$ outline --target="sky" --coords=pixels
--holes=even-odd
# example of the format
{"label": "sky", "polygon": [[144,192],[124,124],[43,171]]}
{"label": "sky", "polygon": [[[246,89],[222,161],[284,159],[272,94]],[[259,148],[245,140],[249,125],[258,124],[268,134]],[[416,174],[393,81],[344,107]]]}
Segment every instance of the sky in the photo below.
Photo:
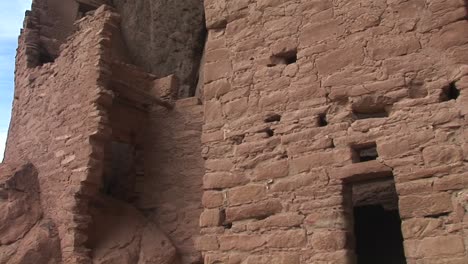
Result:
{"label": "sky", "polygon": [[12,101],[14,86],[14,77],[15,57],[18,38],[26,10],[30,9],[32,0],[0,0],[0,160],[2,162],[11,112]]}

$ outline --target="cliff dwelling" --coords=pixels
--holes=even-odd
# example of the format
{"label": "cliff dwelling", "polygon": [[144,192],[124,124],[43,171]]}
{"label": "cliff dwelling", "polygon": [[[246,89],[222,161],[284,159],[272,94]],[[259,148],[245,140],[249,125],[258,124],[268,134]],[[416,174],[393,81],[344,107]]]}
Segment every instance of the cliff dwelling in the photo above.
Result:
{"label": "cliff dwelling", "polygon": [[0,264],[89,264],[374,264],[468,264],[468,2],[461,0],[354,0],[334,1],[312,0],[138,0],[34,0],[18,40],[13,108],[4,161],[0,165]]}

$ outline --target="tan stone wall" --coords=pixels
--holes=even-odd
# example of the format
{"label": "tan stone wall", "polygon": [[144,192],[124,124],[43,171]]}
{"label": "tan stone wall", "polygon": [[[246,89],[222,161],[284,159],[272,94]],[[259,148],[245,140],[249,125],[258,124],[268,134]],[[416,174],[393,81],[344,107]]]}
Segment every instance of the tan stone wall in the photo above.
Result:
{"label": "tan stone wall", "polygon": [[87,209],[89,199],[97,189],[101,176],[100,167],[93,165],[102,153],[102,149],[97,148],[95,143],[104,131],[102,125],[105,120],[100,102],[106,102],[105,83],[105,64],[100,58],[110,56],[110,50],[103,49],[109,44],[108,32],[101,28],[112,29],[116,18],[102,9],[96,17],[88,17],[81,21],[78,33],[72,36],[62,48],[60,56],[53,63],[47,63],[42,66],[29,68],[27,63],[28,55],[27,49],[29,45],[34,45],[33,40],[26,37],[33,28],[25,28],[19,43],[19,49],[17,58],[15,92],[12,118],[6,150],[5,163],[29,162],[37,167],[42,201],[45,217],[51,219],[58,227],[62,253],[64,263],[85,263],[90,260],[84,245],[87,239],[86,232],[90,219]]}
{"label": "tan stone wall", "polygon": [[[5,162],[30,162],[38,167],[38,176],[42,190],[46,216],[58,225],[64,263],[88,263],[92,260],[97,263],[130,257],[129,262],[158,256],[158,263],[194,263],[201,260],[201,255],[194,247],[193,238],[199,234],[198,219],[201,212],[202,180],[204,169],[200,151],[203,109],[196,98],[177,101],[172,108],[170,102],[165,102],[157,96],[166,96],[165,100],[171,100],[177,83],[169,78],[159,80],[154,76],[128,63],[127,52],[121,38],[118,15],[102,7],[93,16],[87,16],[76,23],[77,30],[61,48],[60,56],[54,61],[37,67],[26,62],[36,55],[29,49],[41,43],[35,28],[42,26],[41,21],[29,20],[37,23],[24,30],[18,55],[15,102]],[[113,153],[108,150],[113,141],[128,144],[139,149],[143,168],[137,168],[138,173],[126,183],[126,193],[118,194],[112,193],[105,195],[105,177],[112,177],[109,172],[110,163]],[[136,236],[132,241],[151,239],[153,244],[134,244],[124,240]],[[122,248],[116,253],[105,243],[110,240]],[[121,222],[125,222],[129,229],[111,230]],[[112,215],[113,210],[123,210],[121,216]],[[103,229],[102,234],[96,234],[96,229]],[[166,106],[156,107],[155,103]]]}
{"label": "tan stone wall", "polygon": [[[204,251],[205,263],[354,263],[351,214],[345,186],[347,182],[393,172],[396,182],[407,263],[467,263],[466,221],[467,159],[466,151],[468,83],[467,70],[468,27],[465,2],[457,0],[439,1],[300,1],[213,1],[205,1],[209,29],[205,70],[205,123],[202,139],[207,172],[204,178],[203,212],[200,219],[203,234],[198,247]],[[357,164],[353,148],[376,142],[379,159]],[[451,81],[461,91],[457,100],[443,100]],[[372,113],[389,117],[358,119]]]}
{"label": "tan stone wall", "polygon": [[[350,184],[393,174],[398,195],[407,263],[467,263],[467,234],[468,88],[466,3],[460,0],[432,1],[423,0],[403,1],[368,0],[335,2],[310,0],[279,1],[205,0],[206,18],[209,34],[204,61],[203,106],[194,98],[172,102],[175,83],[171,77],[160,79],[128,63],[128,54],[120,32],[118,15],[105,7],[78,21],[76,33],[67,39],[55,61],[38,67],[30,61],[46,33],[36,31],[45,22],[36,17],[50,11],[38,6],[26,22],[18,53],[14,109],[5,158],[6,163],[29,162],[36,167],[44,216],[57,225],[63,263],[100,263],[120,261],[127,263],[198,263],[203,256],[205,264],[318,263],[355,263]],[[139,145],[143,151],[143,172],[128,187],[130,195],[105,195],[102,190],[109,154],[108,145],[114,140]],[[358,148],[376,145],[378,159],[359,163]],[[51,36],[71,33],[59,27]],[[461,93],[455,100],[448,100],[457,92]]]}
{"label": "tan stone wall", "polygon": [[203,107],[196,98],[188,98],[176,101],[174,109],[169,110],[160,108],[150,114],[148,126],[148,137],[145,143],[146,151],[146,156],[145,160],[147,169],[143,180],[140,184],[141,196],[138,207],[148,213],[150,219],[154,220],[173,242],[181,259],[181,263],[197,263],[202,260],[199,251],[194,248],[194,238],[198,236],[200,231],[198,220],[202,210],[201,200],[203,191],[202,182],[204,173],[203,160],[201,156],[201,136],[203,120]]}

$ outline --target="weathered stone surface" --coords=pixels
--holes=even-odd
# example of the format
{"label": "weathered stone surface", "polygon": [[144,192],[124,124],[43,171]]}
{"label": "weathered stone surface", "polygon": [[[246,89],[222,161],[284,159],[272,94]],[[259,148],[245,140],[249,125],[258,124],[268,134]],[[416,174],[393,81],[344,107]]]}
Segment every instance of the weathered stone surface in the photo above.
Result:
{"label": "weathered stone surface", "polygon": [[229,223],[233,221],[246,219],[253,218],[260,218],[269,216],[279,212],[282,210],[282,206],[279,200],[270,200],[268,201],[260,202],[252,204],[235,207],[230,207],[226,209],[226,222]]}
{"label": "weathered stone surface", "polygon": [[[27,12],[16,59],[15,95],[4,164],[0,165],[0,263],[75,264],[99,263],[242,264],[356,263],[354,228],[363,219],[353,218],[354,209],[370,206],[399,213],[407,264],[467,264],[467,159],[468,155],[467,96],[468,79],[467,3],[459,0],[423,1],[346,0],[342,1],[301,0],[205,0],[173,1],[35,0],[31,12]],[[361,155],[359,149],[376,146],[375,154]],[[12,165],[27,163],[28,167]]]}

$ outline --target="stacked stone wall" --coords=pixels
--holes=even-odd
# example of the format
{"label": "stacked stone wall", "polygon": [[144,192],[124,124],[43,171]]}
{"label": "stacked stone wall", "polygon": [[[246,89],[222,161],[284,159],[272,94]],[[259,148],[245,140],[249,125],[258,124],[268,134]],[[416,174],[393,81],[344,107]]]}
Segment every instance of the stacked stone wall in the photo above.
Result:
{"label": "stacked stone wall", "polygon": [[45,218],[51,218],[58,227],[63,260],[67,263],[86,263],[89,259],[89,253],[85,246],[87,235],[86,231],[91,220],[87,210],[89,198],[95,195],[100,183],[102,167],[97,162],[102,156],[103,150],[97,142],[106,134],[106,117],[102,105],[109,101],[109,94],[105,92],[107,63],[101,59],[110,55],[109,45],[110,41],[109,35],[118,20],[112,15],[101,10],[96,17],[85,17],[79,24],[80,32],[72,36],[62,48],[60,55],[55,62],[36,67],[30,67],[27,62],[30,54],[26,51],[31,40],[27,38],[30,28],[25,28],[22,36],[19,40],[19,49],[16,68],[17,70],[13,108],[13,113],[6,150],[5,163],[18,162],[30,162],[37,167]]}
{"label": "stacked stone wall", "polygon": [[[207,171],[204,178],[203,212],[200,219],[203,234],[198,247],[204,251],[205,263],[355,263],[352,215],[348,186],[354,182],[393,174],[396,183],[407,263],[467,263],[466,226],[467,158],[466,153],[468,80],[467,73],[467,35],[466,6],[464,1],[367,1],[205,1],[209,32],[204,79],[205,121],[202,139]],[[375,144],[379,155],[376,160],[360,162],[356,155],[360,148]]]}
{"label": "stacked stone wall", "polygon": [[[157,80],[159,74],[177,74],[178,68],[168,67],[154,75],[129,63],[141,43],[128,43],[135,32],[129,32],[140,9],[129,10],[120,26],[120,16],[108,7],[102,7],[73,24],[67,22],[47,34],[50,25],[42,17],[49,12],[54,23],[61,23],[53,14],[64,14],[50,1],[35,2],[19,42],[13,113],[5,159],[6,163],[29,163],[36,168],[44,217],[57,227],[63,263],[207,263],[254,264],[355,263],[356,257],[353,229],[353,195],[360,194],[362,199],[376,199],[394,209],[396,203],[386,200],[396,192],[407,264],[467,263],[468,139],[468,33],[466,1],[398,0],[321,1],[317,0],[263,0],[205,0],[206,23],[209,33],[203,57],[201,97],[174,101],[176,93],[187,95],[187,88],[177,87],[174,75]],[[105,180],[114,154],[109,146],[114,141],[131,145],[143,153],[127,153],[137,166],[125,193],[105,192]],[[54,61],[40,61],[37,48],[46,43],[53,39]],[[193,20],[198,20],[201,14],[197,8]],[[81,9],[74,0],[74,13]],[[96,6],[95,1],[77,1]],[[388,192],[376,195],[380,187]],[[376,179],[382,186],[369,184]]]}

